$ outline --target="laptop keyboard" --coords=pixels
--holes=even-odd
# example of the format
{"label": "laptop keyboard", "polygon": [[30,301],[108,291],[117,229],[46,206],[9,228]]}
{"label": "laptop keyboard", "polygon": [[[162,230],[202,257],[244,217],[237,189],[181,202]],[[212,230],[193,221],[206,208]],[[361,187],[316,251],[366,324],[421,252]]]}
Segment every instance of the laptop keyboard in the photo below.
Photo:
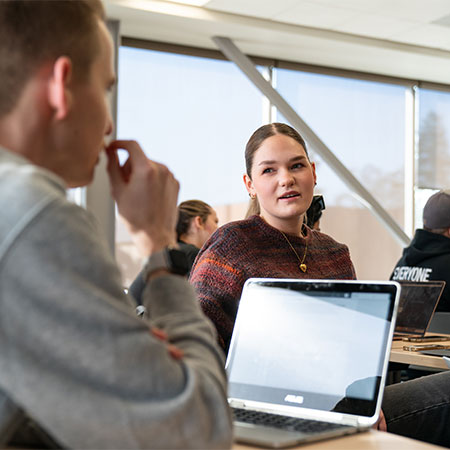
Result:
{"label": "laptop keyboard", "polygon": [[292,431],[298,431],[308,433],[316,433],[346,428],[350,428],[349,426],[326,422],[298,418],[254,411],[237,408],[232,408],[235,421],[240,422],[248,423],[256,425],[262,425]]}

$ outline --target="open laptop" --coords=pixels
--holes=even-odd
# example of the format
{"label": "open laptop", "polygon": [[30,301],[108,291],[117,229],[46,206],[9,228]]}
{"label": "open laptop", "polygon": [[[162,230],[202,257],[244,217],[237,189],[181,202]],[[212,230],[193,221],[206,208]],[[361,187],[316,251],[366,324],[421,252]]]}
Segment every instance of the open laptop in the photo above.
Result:
{"label": "open laptop", "polygon": [[[399,285],[395,282],[373,282],[313,280],[263,279],[248,279],[243,290],[226,365],[229,381],[229,403],[234,413],[235,437],[237,441],[276,448],[349,434],[367,429],[377,422],[382,399],[398,300]],[[305,424],[314,431],[299,431]]]}
{"label": "open laptop", "polygon": [[404,337],[423,337],[427,330],[445,286],[445,281],[415,282],[408,282],[400,281],[401,289],[398,312],[394,334],[394,339],[400,339]]}

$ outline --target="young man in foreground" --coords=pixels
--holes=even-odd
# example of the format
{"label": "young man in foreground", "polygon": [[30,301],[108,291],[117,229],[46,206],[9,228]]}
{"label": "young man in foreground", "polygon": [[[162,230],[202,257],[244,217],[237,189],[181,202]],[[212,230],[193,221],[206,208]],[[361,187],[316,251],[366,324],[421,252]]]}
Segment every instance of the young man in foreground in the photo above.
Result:
{"label": "young man in foreground", "polygon": [[[143,293],[143,303],[150,312],[151,321],[138,319],[127,296],[123,293],[119,271],[90,215],[65,199],[65,188],[83,186],[91,182],[104,139],[113,129],[106,96],[114,81],[112,43],[104,23],[101,3],[95,0],[55,1],[0,1],[0,198],[0,392],[34,420],[36,427],[64,447],[89,448],[183,448],[228,447],[231,442],[231,425],[226,396],[226,381],[221,354],[215,344],[216,338],[210,324],[200,311],[193,291],[183,277],[172,273],[182,271],[173,251],[178,183],[166,167],[148,160],[137,143],[129,141],[114,141],[106,148],[113,196],[137,246],[148,259],[145,270],[146,287]],[[121,168],[116,153],[119,148],[129,152],[128,162]]]}

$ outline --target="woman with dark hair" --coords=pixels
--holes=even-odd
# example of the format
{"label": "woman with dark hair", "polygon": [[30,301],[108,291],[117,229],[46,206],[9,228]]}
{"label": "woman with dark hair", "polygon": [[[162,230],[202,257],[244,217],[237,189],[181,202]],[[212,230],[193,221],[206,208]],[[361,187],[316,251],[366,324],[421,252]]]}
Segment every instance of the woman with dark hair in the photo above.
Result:
{"label": "woman with dark hair", "polygon": [[229,346],[237,309],[244,282],[251,277],[331,279],[355,279],[355,272],[347,247],[334,241],[331,237],[309,228],[304,222],[305,213],[311,205],[316,180],[315,165],[309,159],[304,140],[295,129],[285,124],[274,123],[260,127],[254,132],[247,144],[245,152],[246,168],[244,183],[251,199],[251,206],[257,213],[244,220],[229,223],[217,230],[200,252],[192,269],[190,280],[197,290],[203,311],[214,323],[218,331],[220,343],[226,352]]}
{"label": "woman with dark hair", "polygon": [[[176,229],[178,248],[185,254],[188,271],[186,276],[189,277],[190,270],[200,249],[217,228],[218,224],[218,219],[215,210],[208,204],[200,200],[190,200],[182,202],[178,206],[178,217]],[[136,278],[129,287],[129,291],[136,300],[139,305],[141,304],[141,296],[145,285],[140,272]]]}
{"label": "woman with dark hair", "polygon": [[218,227],[218,219],[215,210],[208,204],[200,200],[188,200],[179,204],[178,209],[178,219],[176,227],[177,240],[179,247],[187,256],[189,269],[191,268],[198,253],[203,245]]}

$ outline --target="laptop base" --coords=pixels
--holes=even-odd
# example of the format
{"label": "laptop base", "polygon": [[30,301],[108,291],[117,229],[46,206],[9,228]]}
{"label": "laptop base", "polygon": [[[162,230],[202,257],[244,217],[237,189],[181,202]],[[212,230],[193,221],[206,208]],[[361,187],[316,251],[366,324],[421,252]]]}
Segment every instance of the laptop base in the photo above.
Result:
{"label": "laptop base", "polygon": [[296,446],[316,441],[329,439],[357,433],[363,431],[367,431],[367,428],[348,427],[319,434],[313,434],[309,435],[305,433],[293,431],[288,431],[271,427],[266,427],[238,422],[234,422],[234,440],[237,442],[254,445],[267,448],[284,448]]}

